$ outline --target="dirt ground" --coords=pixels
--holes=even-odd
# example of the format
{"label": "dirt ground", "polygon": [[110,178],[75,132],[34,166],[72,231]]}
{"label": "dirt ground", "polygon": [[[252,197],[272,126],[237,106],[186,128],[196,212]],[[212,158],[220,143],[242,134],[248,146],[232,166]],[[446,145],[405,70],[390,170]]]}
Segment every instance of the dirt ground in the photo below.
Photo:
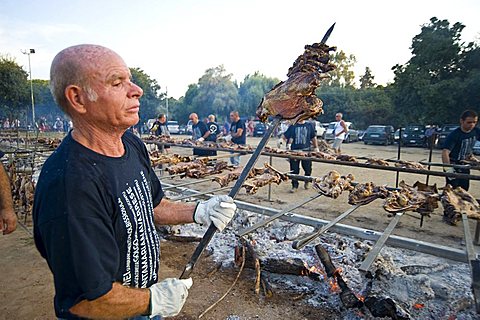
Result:
{"label": "dirt ground", "polygon": [[[54,291],[52,277],[47,265],[37,252],[30,234],[20,226],[15,232],[8,236],[0,236],[0,319],[54,319],[53,304]],[[297,301],[295,293],[279,293],[268,299],[254,294],[251,270],[245,270],[239,281],[227,298],[203,318],[208,319],[272,319],[281,317],[285,319],[337,319],[335,310],[320,310],[305,306],[300,298]],[[216,267],[208,257],[202,257],[197,265],[193,274],[194,283],[184,309],[181,314],[173,319],[194,319],[221,296],[233,282],[237,269],[221,269],[216,272],[210,272]],[[442,222],[441,206],[433,216],[425,219],[423,227],[419,227],[419,214],[412,213],[402,217],[393,234],[458,248],[463,248],[463,234],[461,225],[449,226]],[[282,209],[303,198],[315,194],[314,190],[304,190],[301,183],[298,193],[289,194],[290,182],[272,187],[270,201],[268,201],[268,187],[263,188],[255,196],[247,195],[242,190],[237,199],[278,209]],[[197,244],[162,241],[162,253],[160,278],[171,277],[178,277]],[[358,182],[372,181],[377,184],[395,185],[396,176],[395,172],[313,163],[313,176],[320,176],[335,168],[342,174],[353,173]],[[365,228],[383,231],[391,219],[382,208],[382,202],[378,200],[367,206],[358,209],[342,223]],[[294,212],[330,220],[349,208],[346,195],[334,200],[321,197]],[[366,146],[362,143],[344,144],[343,153],[351,155],[374,157],[386,159],[396,157],[396,146]],[[428,159],[428,150],[420,148],[405,148],[402,152],[402,159],[418,161]],[[426,181],[424,176],[401,173],[399,177],[411,185],[417,180]],[[273,158],[273,166],[283,171],[289,171],[288,160]],[[472,181],[470,192],[478,199],[480,195],[480,184],[476,181]],[[196,189],[203,190],[217,188],[214,182],[194,185]],[[436,183],[439,187],[444,185],[444,178],[430,177],[430,183]],[[190,155],[191,149],[172,148],[172,151]],[[440,152],[436,149],[432,160],[440,163]],[[270,159],[264,157],[258,160],[257,167]],[[248,142],[253,145],[258,142],[258,138],[249,138]],[[166,182],[185,182],[177,178]],[[246,163],[248,156],[242,156],[242,162]],[[470,222],[473,233],[475,224]],[[275,140],[270,145],[275,146]]]}

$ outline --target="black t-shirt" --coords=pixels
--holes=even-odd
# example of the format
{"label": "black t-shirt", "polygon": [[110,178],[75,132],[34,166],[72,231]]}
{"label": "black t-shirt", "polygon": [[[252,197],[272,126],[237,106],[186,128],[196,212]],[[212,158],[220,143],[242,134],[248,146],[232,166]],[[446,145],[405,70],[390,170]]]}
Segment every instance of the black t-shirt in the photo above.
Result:
{"label": "black t-shirt", "polygon": [[476,140],[480,140],[480,129],[476,127],[468,133],[463,132],[460,127],[459,127],[448,135],[444,143],[443,148],[451,151],[449,157],[452,162],[457,162],[461,160],[465,160],[467,157],[473,153],[473,148]]}
{"label": "black t-shirt", "polygon": [[[196,140],[204,136],[204,135],[208,130],[207,126],[204,122],[200,121],[196,123],[198,124],[193,124],[192,127],[192,136],[194,140]],[[194,155],[203,156],[208,156],[212,154],[212,151],[199,149],[194,147],[193,152]]]}
{"label": "black t-shirt", "polygon": [[314,127],[311,123],[307,123],[291,125],[284,134],[287,140],[292,139],[291,150],[306,150],[310,148],[311,140],[316,136]]}
{"label": "black t-shirt", "polygon": [[82,299],[95,300],[111,290],[113,282],[120,282],[125,286],[145,288],[157,282],[157,275],[159,264],[159,238],[154,226],[153,215],[153,208],[159,204],[164,195],[159,181],[151,167],[147,151],[141,140],[127,131],[122,138],[126,153],[119,158],[108,157],[97,153],[78,143],[68,134],[54,153],[48,158],[43,167],[36,188],[33,211],[35,243],[42,256],[46,259],[53,274],[56,293],[54,303],[57,317],[72,319],[78,318],[67,311]]}
{"label": "black t-shirt", "polygon": [[210,135],[208,136],[206,140],[216,142],[217,138],[218,133],[219,135],[220,130],[218,124],[214,122],[210,122],[207,124],[207,128],[210,132]]}
{"label": "black t-shirt", "polygon": [[237,133],[238,130],[241,129],[243,130],[241,136],[239,137],[232,137],[232,142],[238,144],[246,144],[246,131],[245,122],[240,119],[236,122],[232,122],[230,130],[231,133]]}

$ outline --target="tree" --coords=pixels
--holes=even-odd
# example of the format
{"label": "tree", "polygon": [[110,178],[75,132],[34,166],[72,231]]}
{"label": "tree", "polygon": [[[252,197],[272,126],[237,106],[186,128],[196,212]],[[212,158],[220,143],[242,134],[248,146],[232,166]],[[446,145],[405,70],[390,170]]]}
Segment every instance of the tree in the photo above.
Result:
{"label": "tree", "polygon": [[373,82],[374,78],[369,67],[367,67],[366,66],[364,75],[361,76],[359,80],[360,82],[360,88],[363,89],[370,88],[375,86],[375,83]]}
{"label": "tree", "polygon": [[223,64],[216,67],[207,69],[204,75],[199,79],[197,88],[195,94],[191,100],[191,105],[200,118],[204,117],[211,113],[215,114],[218,116],[227,116],[232,110],[236,110],[239,106],[238,101],[238,87],[231,81],[232,75],[230,74],[226,74]]}
{"label": "tree", "polygon": [[156,118],[160,112],[165,112],[165,107],[161,108],[166,104],[161,102],[165,99],[165,94],[159,93],[160,87],[155,79],[153,79],[140,68],[129,68],[132,75],[132,81],[143,89],[143,95],[140,99],[140,115],[141,121],[145,121],[151,118]]}
{"label": "tree", "polygon": [[19,118],[21,113],[25,111],[26,106],[29,104],[30,92],[30,88],[28,80],[28,75],[15,61],[15,60],[7,56],[0,56],[0,112],[3,117],[15,118]]}
{"label": "tree", "polygon": [[280,80],[273,78],[269,78],[260,73],[257,71],[252,75],[247,75],[244,79],[242,83],[240,84],[238,92],[239,96],[239,110],[241,114],[248,115],[254,115],[258,106],[265,94],[273,88]]}
{"label": "tree", "polygon": [[328,79],[322,82],[322,86],[348,87],[353,87],[354,81],[355,76],[354,71],[351,70],[356,62],[356,59],[354,55],[347,55],[343,50],[336,52],[331,56],[330,62],[336,66],[336,69],[329,72],[330,79]]}

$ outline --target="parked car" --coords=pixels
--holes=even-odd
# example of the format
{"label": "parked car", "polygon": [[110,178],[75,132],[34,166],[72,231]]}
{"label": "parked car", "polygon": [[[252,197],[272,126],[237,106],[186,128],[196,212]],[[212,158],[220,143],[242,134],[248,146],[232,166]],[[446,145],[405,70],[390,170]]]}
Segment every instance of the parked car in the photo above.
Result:
{"label": "parked car", "polygon": [[389,125],[370,125],[365,132],[362,139],[365,144],[381,144],[388,145],[394,143],[394,130],[393,126]]}
{"label": "parked car", "polygon": [[263,123],[259,121],[255,121],[255,124],[253,134],[254,137],[259,137],[264,135],[267,129],[266,125]]}
{"label": "parked car", "polygon": [[474,145],[473,149],[473,153],[476,155],[480,155],[480,141],[477,140]]}
{"label": "parked car", "polygon": [[314,122],[316,134],[316,136],[320,138],[324,138],[326,130],[326,129],[321,122],[315,120]]}
{"label": "parked car", "polygon": [[447,136],[459,126],[460,125],[452,124],[447,124],[449,125],[444,125],[441,129],[439,133],[438,138],[436,145],[437,148],[442,148]]}
{"label": "parked car", "polygon": [[[359,135],[353,124],[350,122],[344,122],[347,126],[348,130],[347,134],[345,135],[344,142],[348,143],[351,142],[359,141]],[[334,135],[334,131],[336,122],[330,122],[327,129],[326,128],[325,136],[325,140],[330,141],[331,141],[335,139]]]}
{"label": "parked car", "polygon": [[[400,128],[398,129],[394,132],[394,142],[397,143],[398,143],[398,142],[400,139]],[[405,130],[405,128],[401,128],[402,132],[402,134]]]}
{"label": "parked car", "polygon": [[180,132],[178,121],[167,121],[167,129],[169,130],[170,134],[179,134]]}
{"label": "parked car", "polygon": [[179,134],[181,134],[185,135],[187,130],[187,129],[186,125],[180,125],[179,128]]}
{"label": "parked car", "polygon": [[187,122],[186,129],[186,134],[188,135],[192,135],[193,131],[192,126],[193,128],[193,124],[192,120],[190,120]]}
{"label": "parked car", "polygon": [[425,133],[426,127],[422,125],[408,125],[402,133],[402,136],[400,141],[403,146],[419,146],[423,147],[426,146],[426,138]]}

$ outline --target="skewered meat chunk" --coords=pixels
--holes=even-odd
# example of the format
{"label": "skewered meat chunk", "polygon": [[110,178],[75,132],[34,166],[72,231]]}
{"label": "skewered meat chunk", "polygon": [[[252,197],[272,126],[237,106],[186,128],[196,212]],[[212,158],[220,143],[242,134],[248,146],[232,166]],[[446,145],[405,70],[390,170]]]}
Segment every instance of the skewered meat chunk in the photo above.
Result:
{"label": "skewered meat chunk", "polygon": [[288,177],[271,166],[265,162],[265,169],[261,174],[247,180],[246,180],[242,186],[245,188],[248,194],[255,194],[259,188],[272,183],[276,183],[278,185],[283,181],[288,180]]}
{"label": "skewered meat chunk", "polygon": [[228,167],[228,165],[226,161],[217,161],[214,166],[202,167],[191,169],[185,172],[187,177],[196,178],[202,178],[206,176],[220,173]]}
{"label": "skewered meat chunk", "polygon": [[472,154],[470,154],[470,155],[466,157],[466,159],[461,161],[462,163],[471,165],[472,166],[480,166],[480,160],[477,158]]}
{"label": "skewered meat chunk", "polygon": [[447,224],[455,225],[461,220],[461,216],[462,212],[466,213],[468,218],[480,220],[480,206],[476,199],[469,193],[462,188],[457,186],[454,190],[449,184],[444,189],[441,197],[441,201],[444,209],[444,214],[443,219]]}
{"label": "skewered meat chunk", "polygon": [[342,161],[351,162],[357,163],[358,162],[356,158],[354,156],[344,155],[338,155],[336,158],[336,160]]}
{"label": "skewered meat chunk", "polygon": [[352,191],[350,191],[348,203],[354,205],[365,205],[373,201],[378,198],[385,199],[389,195],[389,191],[385,187],[381,186],[377,186],[372,183],[374,182],[368,182],[364,184],[357,184]]}
{"label": "skewered meat chunk", "polygon": [[175,165],[166,168],[170,175],[172,175],[186,172],[186,171],[195,169],[199,169],[203,168],[203,170],[206,170],[206,165],[203,161],[199,160],[194,160],[196,161],[188,162],[181,162]]}
{"label": "skewered meat chunk", "polygon": [[268,116],[280,116],[284,119],[290,120],[295,123],[315,116],[319,114],[323,113],[323,102],[315,95],[315,91],[320,85],[322,79],[328,77],[326,73],[334,69],[336,67],[329,62],[330,56],[330,52],[337,49],[321,43],[315,43],[312,45],[306,45],[304,53],[298,57],[287,73],[288,79],[284,82],[280,82],[269,92],[265,95],[257,109],[256,113],[259,119],[263,122],[267,121]]}
{"label": "skewered meat chunk", "polygon": [[176,164],[182,162],[188,162],[192,161],[192,157],[188,156],[183,156],[176,154],[169,155],[165,154],[162,154],[158,151],[154,151],[149,153],[152,166],[153,167],[157,166],[161,164]]}
{"label": "skewered meat chunk", "polygon": [[320,152],[309,152],[308,155],[309,157],[313,157],[321,159],[332,160],[336,160],[337,158],[337,157],[331,154],[324,152],[318,151]]}
{"label": "skewered meat chunk", "polygon": [[345,190],[351,191],[354,187],[349,183],[354,180],[354,176],[352,174],[348,174],[347,177],[342,177],[337,171],[333,170],[326,175],[320,178],[315,179],[313,182],[313,187],[320,193],[324,195],[335,199]]}
{"label": "skewered meat chunk", "polygon": [[386,161],[381,159],[373,158],[369,158],[368,160],[367,158],[366,164],[371,164],[385,166],[389,166],[389,163]]}
{"label": "skewered meat chunk", "polygon": [[330,144],[329,144],[323,139],[317,139],[317,143],[318,145],[319,151],[334,155],[336,155],[336,151],[332,148]]}
{"label": "skewered meat chunk", "polygon": [[384,208],[386,211],[394,213],[404,211],[413,211],[418,212],[423,215],[429,215],[434,209],[438,208],[439,194],[425,191],[419,191],[418,189],[408,185],[402,180],[399,185],[402,189],[399,191],[392,191],[386,199],[384,204]]}
{"label": "skewered meat chunk", "polygon": [[396,167],[414,169],[419,169],[424,170],[425,168],[423,165],[415,162],[409,161],[399,160],[395,165]]}

